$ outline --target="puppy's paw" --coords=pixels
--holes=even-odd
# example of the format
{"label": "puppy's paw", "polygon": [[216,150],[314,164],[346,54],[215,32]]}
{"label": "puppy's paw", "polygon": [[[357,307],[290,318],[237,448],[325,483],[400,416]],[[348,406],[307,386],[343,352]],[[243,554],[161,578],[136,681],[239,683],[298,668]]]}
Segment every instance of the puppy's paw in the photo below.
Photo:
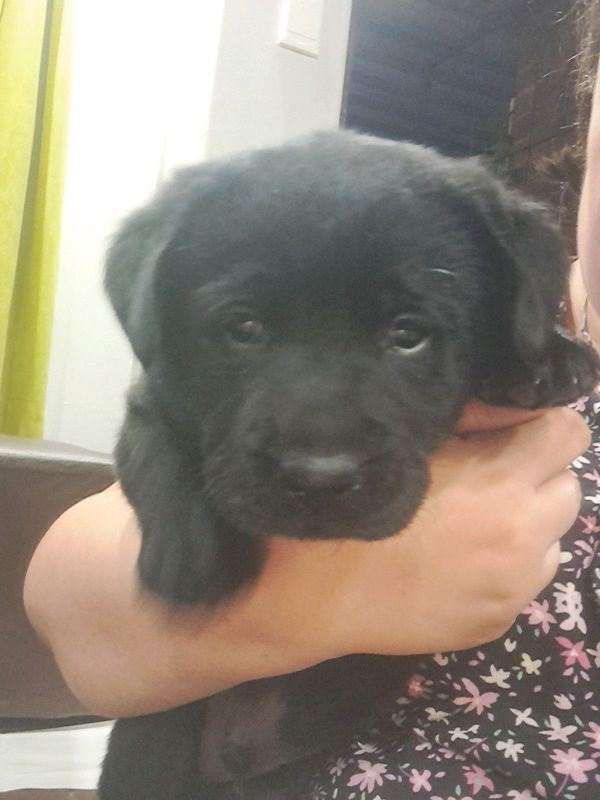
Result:
{"label": "puppy's paw", "polygon": [[521,366],[504,375],[496,375],[484,381],[478,395],[482,401],[496,405],[516,406],[531,409],[549,406],[565,405],[593,391],[600,379],[600,359],[592,348],[573,338],[562,330],[557,328],[554,334],[546,357],[533,367]]}
{"label": "puppy's paw", "polygon": [[594,391],[600,379],[600,359],[595,351],[589,346],[573,338],[567,333],[561,329],[557,329],[553,341],[549,361],[547,392],[546,402],[539,405],[562,405],[572,402],[583,395],[587,395]]}

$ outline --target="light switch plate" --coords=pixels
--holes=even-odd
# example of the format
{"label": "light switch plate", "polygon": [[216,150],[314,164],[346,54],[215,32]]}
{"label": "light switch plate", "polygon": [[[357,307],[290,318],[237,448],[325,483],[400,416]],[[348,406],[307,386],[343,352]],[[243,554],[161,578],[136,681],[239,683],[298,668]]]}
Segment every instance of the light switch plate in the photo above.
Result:
{"label": "light switch plate", "polygon": [[323,12],[324,0],[285,0],[283,9],[279,45],[283,47],[314,58],[318,58]]}

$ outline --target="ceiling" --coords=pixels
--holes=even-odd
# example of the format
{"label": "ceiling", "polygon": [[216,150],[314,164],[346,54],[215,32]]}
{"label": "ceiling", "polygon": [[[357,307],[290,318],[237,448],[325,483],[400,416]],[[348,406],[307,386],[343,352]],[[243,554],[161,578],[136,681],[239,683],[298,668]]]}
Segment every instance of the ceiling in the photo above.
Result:
{"label": "ceiling", "polygon": [[[392,139],[406,139],[433,146],[450,155],[470,155],[484,152],[493,147],[505,128],[524,32],[535,22],[536,0],[354,0],[342,122],[345,127]],[[542,0],[548,5],[556,0]]]}

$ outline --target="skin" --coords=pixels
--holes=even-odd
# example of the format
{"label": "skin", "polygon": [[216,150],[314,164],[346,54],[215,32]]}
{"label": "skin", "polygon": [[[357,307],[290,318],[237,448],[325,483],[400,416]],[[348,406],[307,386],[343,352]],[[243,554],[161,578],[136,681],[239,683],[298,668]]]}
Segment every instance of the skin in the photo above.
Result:
{"label": "skin", "polygon": [[509,627],[518,613],[554,576],[559,561],[559,540],[576,518],[580,500],[578,483],[565,467],[588,447],[589,434],[579,415],[565,409],[531,413],[470,404],[458,425],[457,433],[431,457],[432,483],[425,502],[407,530],[382,542],[308,542],[272,537],[264,570],[255,584],[209,614],[201,608],[172,607],[139,588],[134,572],[140,538],[132,512],[117,486],[87,499],[66,512],[49,530],[31,561],[23,595],[31,622],[52,650],[69,686],[89,711],[109,717],[150,713],[203,697],[244,681],[305,668],[322,660],[354,652],[404,654],[465,648],[497,638]]}
{"label": "skin", "polygon": [[588,326],[595,343],[600,342],[600,250],[597,239],[598,223],[600,216],[600,89],[600,68],[596,80],[588,135],[586,157],[586,168],[582,190],[578,221],[578,250],[580,258],[579,264],[584,286],[589,299],[588,316]]}

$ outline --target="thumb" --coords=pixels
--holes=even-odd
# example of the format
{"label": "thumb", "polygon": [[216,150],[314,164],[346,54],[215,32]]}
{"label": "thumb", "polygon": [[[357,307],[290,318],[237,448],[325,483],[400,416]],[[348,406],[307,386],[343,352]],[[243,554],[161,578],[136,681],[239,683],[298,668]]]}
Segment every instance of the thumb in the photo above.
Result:
{"label": "thumb", "polygon": [[466,404],[461,415],[454,428],[454,433],[463,434],[499,430],[521,424],[537,418],[545,414],[548,409],[539,409],[533,410],[503,407],[489,405],[476,401],[471,401]]}

